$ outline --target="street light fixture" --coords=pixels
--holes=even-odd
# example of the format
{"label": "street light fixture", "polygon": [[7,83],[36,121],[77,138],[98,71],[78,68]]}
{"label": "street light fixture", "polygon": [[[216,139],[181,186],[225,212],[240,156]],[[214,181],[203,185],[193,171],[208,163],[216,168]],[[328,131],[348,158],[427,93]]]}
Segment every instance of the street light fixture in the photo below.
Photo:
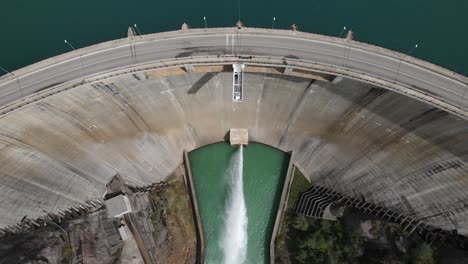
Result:
{"label": "street light fixture", "polygon": [[344,26],[342,31],[341,32],[339,36],[340,39],[342,35],[345,31],[346,29],[346,26]]}
{"label": "street light fixture", "polygon": [[[19,90],[21,94],[22,97],[23,95],[22,86],[19,80],[19,78],[20,77],[16,76],[16,81],[19,87]],[[16,75],[10,72],[4,68],[0,66],[0,69],[7,73],[8,74],[12,74],[10,75],[14,76]]]}
{"label": "street light fixture", "polygon": [[274,26],[276,18],[274,16],[273,18],[272,25],[272,29],[274,29]]}
{"label": "street light fixture", "polygon": [[137,28],[137,24],[134,24],[134,26],[138,33],[140,37],[142,37],[141,34],[141,33],[138,27]]}
{"label": "street light fixture", "polygon": [[414,50],[418,48],[418,44],[416,44],[406,53],[408,54],[406,54],[401,57],[399,62],[397,71],[395,77],[395,82],[396,84],[397,80],[400,70],[402,62],[402,61],[405,57],[410,55]]}
{"label": "street light fixture", "polygon": [[204,19],[205,29],[207,29],[207,23],[205,15],[203,18]]}
{"label": "street light fixture", "polygon": [[411,48],[407,55],[410,55],[417,47],[418,49],[418,44],[415,44],[415,46]]}
{"label": "street light fixture", "polygon": [[74,52],[75,50],[75,48],[66,40],[64,40],[64,43],[68,45]]}
{"label": "street light fixture", "polygon": [[12,73],[0,66],[1,71],[2,70],[8,74],[14,75]]}
{"label": "street light fixture", "polygon": [[[83,64],[82,56],[83,55],[79,54],[80,67],[81,69],[83,78],[85,77],[84,62]],[[68,45],[73,51],[77,51],[76,50],[73,45],[66,40],[64,40],[64,43]]]}

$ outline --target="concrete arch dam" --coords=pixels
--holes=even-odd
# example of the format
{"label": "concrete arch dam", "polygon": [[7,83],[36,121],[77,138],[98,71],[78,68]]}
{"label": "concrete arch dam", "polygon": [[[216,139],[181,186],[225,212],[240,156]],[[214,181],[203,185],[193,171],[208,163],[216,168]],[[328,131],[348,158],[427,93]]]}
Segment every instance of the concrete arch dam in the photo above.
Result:
{"label": "concrete arch dam", "polygon": [[[131,184],[143,185],[165,179],[181,162],[183,149],[191,150],[204,145],[222,140],[230,128],[249,128],[250,139],[277,147],[285,151],[294,150],[296,162],[313,182],[352,196],[359,197],[448,230],[457,229],[459,233],[468,234],[468,191],[468,129],[465,94],[467,78],[433,65],[380,48],[357,42],[292,31],[229,28],[170,32],[107,42],[49,59],[19,70],[0,80],[1,101],[0,136],[0,227],[16,223],[26,215],[32,218],[102,196],[106,184],[117,172]],[[232,63],[245,63],[243,103],[232,102]],[[401,72],[396,71],[399,62]]]}

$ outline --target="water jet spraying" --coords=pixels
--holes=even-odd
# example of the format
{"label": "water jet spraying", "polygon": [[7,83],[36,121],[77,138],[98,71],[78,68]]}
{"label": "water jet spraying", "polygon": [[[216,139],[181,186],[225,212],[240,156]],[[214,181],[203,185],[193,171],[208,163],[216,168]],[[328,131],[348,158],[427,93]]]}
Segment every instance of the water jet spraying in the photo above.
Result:
{"label": "water jet spraying", "polygon": [[225,210],[225,216],[222,236],[220,242],[220,246],[223,253],[223,264],[240,264],[245,263],[247,252],[247,226],[248,220],[243,188],[243,147],[241,144],[239,148],[233,155],[229,166],[226,172],[226,174],[228,185],[228,195]]}

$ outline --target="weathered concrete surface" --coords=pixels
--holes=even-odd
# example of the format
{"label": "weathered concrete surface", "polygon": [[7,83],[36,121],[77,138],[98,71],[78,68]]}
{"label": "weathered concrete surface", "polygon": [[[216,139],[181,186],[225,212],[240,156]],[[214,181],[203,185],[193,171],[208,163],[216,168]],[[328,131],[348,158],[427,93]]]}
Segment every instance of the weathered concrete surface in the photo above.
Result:
{"label": "weathered concrete surface", "polygon": [[468,174],[468,123],[443,111],[396,93],[356,81],[339,77],[330,82],[320,81],[278,74],[245,73],[244,102],[232,103],[232,72],[190,73],[172,76],[158,76],[154,70],[111,77],[76,87],[23,106],[0,117],[0,224],[5,225],[18,221],[25,215],[32,217],[42,214],[44,209],[54,211],[84,200],[101,196],[107,182],[117,173],[130,183],[140,185],[164,179],[181,163],[183,149],[191,150],[222,139],[231,127],[248,127],[250,139],[277,147],[285,151],[294,150],[297,162],[305,170],[312,181],[358,197],[362,195],[369,201],[386,205],[393,209],[448,229],[458,228],[461,233],[468,233],[467,200]]}

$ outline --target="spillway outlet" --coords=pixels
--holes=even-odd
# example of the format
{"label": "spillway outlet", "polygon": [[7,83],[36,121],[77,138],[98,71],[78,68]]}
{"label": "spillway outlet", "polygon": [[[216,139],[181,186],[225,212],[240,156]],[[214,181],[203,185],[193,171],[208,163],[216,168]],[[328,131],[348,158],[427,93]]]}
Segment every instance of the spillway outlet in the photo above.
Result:
{"label": "spillway outlet", "polygon": [[248,129],[230,129],[229,136],[229,138],[231,146],[240,146],[242,145],[247,146],[248,144]]}

